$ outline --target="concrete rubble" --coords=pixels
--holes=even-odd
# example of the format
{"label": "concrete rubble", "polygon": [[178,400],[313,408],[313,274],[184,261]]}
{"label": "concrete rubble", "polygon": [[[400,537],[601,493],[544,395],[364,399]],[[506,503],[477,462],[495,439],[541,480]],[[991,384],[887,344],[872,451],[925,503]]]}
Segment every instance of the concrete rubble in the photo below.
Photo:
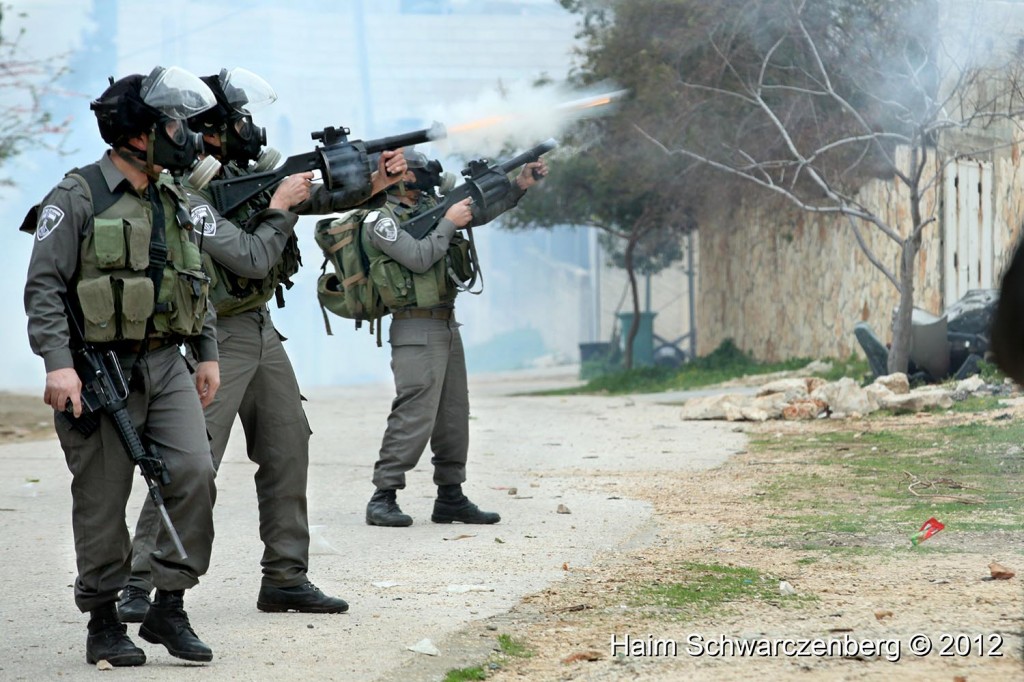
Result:
{"label": "concrete rubble", "polygon": [[1010,384],[988,384],[977,375],[958,382],[940,385],[928,385],[911,389],[907,375],[902,372],[879,377],[865,388],[847,376],[832,383],[815,376],[774,379],[763,385],[755,395],[725,394],[698,397],[685,401],[680,415],[682,420],[723,420],[730,421],[805,420],[824,418],[859,418],[880,410],[887,410],[896,414],[914,413],[932,409],[950,409],[954,403],[975,395],[992,395],[1009,396],[1015,388]]}

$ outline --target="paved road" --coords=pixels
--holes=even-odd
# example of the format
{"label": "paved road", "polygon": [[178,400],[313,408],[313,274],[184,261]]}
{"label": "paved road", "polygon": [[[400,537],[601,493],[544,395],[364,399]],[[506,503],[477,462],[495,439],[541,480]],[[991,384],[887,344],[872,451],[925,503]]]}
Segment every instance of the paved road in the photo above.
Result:
{"label": "paved road", "polygon": [[[408,529],[366,527],[362,514],[372,490],[370,478],[390,402],[391,386],[344,387],[311,391],[306,409],[313,429],[309,498],[314,535],[311,577],[325,591],[347,598],[352,609],[345,615],[263,614],[255,609],[261,550],[252,477],[256,468],[246,459],[240,430],[233,436],[218,479],[215,546],[211,571],[186,597],[186,608],[199,635],[214,649],[215,661],[205,666],[186,664],[145,643],[149,664],[130,673],[135,680],[392,680],[431,679],[438,671],[479,662],[490,643],[478,650],[447,650],[445,644],[465,623],[502,614],[524,597],[564,578],[563,565],[584,566],[598,553],[645,540],[651,531],[649,506],[587,487],[581,477],[591,472],[714,467],[743,446],[743,437],[726,424],[680,422],[677,407],[660,404],[658,399],[518,396],[514,394],[573,382],[565,371],[471,378],[472,446],[467,492],[484,508],[501,512],[502,523],[489,527],[432,525],[429,518],[433,495],[428,458],[413,472],[399,502],[417,521]],[[70,522],[69,474],[55,440],[0,446],[0,553],[0,680],[94,679],[96,671],[84,662],[85,617],[73,605],[74,558]],[[440,657],[426,657],[405,648],[427,638],[442,648]],[[132,524],[144,492],[138,483],[127,515]],[[555,513],[562,503],[572,514]]]}

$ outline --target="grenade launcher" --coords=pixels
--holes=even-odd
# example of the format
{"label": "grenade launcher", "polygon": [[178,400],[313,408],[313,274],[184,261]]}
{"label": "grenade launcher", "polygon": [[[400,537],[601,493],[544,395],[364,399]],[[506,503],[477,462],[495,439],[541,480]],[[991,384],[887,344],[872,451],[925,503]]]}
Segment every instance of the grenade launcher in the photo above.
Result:
{"label": "grenade launcher", "polygon": [[288,157],[280,167],[270,171],[212,181],[209,185],[215,208],[226,216],[260,192],[274,187],[287,176],[297,173],[320,170],[325,187],[330,191],[346,190],[363,192],[369,198],[372,171],[368,159],[369,155],[388,150],[393,150],[447,137],[444,125],[435,122],[430,128],[368,141],[348,140],[350,129],[330,127],[311,133],[312,139],[322,143],[312,152]]}
{"label": "grenade launcher", "polygon": [[485,159],[471,161],[461,173],[467,180],[449,192],[437,206],[421,213],[402,223],[401,227],[407,232],[417,239],[423,238],[438,222],[452,205],[468,198],[472,198],[474,214],[485,214],[487,209],[506,196],[511,189],[511,182],[506,175],[526,164],[536,161],[544,154],[554,149],[558,145],[553,138],[544,142],[509,160],[501,163],[494,163]]}

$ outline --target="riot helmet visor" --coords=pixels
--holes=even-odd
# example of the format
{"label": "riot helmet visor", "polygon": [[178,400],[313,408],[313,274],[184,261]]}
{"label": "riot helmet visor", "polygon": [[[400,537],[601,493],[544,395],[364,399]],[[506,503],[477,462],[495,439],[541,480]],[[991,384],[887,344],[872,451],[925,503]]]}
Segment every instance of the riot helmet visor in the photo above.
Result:
{"label": "riot helmet visor", "polygon": [[173,66],[168,68],[157,67],[143,80],[140,90],[141,99],[147,105],[157,110],[170,119],[186,119],[208,110],[216,105],[216,98],[208,86],[198,77],[179,67]]}
{"label": "riot helmet visor", "polygon": [[168,139],[174,144],[180,146],[185,144],[188,132],[187,127],[184,121],[179,119],[166,119],[163,124]]}
{"label": "riot helmet visor", "polygon": [[237,67],[230,70],[222,70],[219,75],[219,83],[229,105],[236,110],[248,113],[258,110],[276,101],[277,96],[272,86],[266,80],[246,69]]}

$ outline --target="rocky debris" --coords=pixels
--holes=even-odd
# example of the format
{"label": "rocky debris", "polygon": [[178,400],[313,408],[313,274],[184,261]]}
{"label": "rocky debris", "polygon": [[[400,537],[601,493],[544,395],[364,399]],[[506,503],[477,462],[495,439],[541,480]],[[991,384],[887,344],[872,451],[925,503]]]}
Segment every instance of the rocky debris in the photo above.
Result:
{"label": "rocky debris", "polygon": [[993,579],[1000,580],[1007,580],[1012,578],[1016,575],[1014,571],[993,560],[989,565],[990,572]]}
{"label": "rocky debris", "polygon": [[440,653],[439,649],[432,643],[430,639],[426,638],[406,648],[413,652],[431,656],[438,656]]}
{"label": "rocky debris", "polygon": [[755,395],[725,394],[692,398],[684,404],[680,415],[683,420],[765,421],[774,419],[795,420],[809,420],[819,418],[859,418],[879,410],[888,410],[896,414],[915,413],[930,409],[949,409],[954,403],[975,395],[1005,396],[1010,394],[1007,385],[988,385],[980,376],[973,376],[953,384],[924,386],[912,390],[906,374],[897,373],[880,377],[867,387],[862,387],[853,379],[846,377],[830,383],[818,377],[795,377],[776,378],[763,385]]}

